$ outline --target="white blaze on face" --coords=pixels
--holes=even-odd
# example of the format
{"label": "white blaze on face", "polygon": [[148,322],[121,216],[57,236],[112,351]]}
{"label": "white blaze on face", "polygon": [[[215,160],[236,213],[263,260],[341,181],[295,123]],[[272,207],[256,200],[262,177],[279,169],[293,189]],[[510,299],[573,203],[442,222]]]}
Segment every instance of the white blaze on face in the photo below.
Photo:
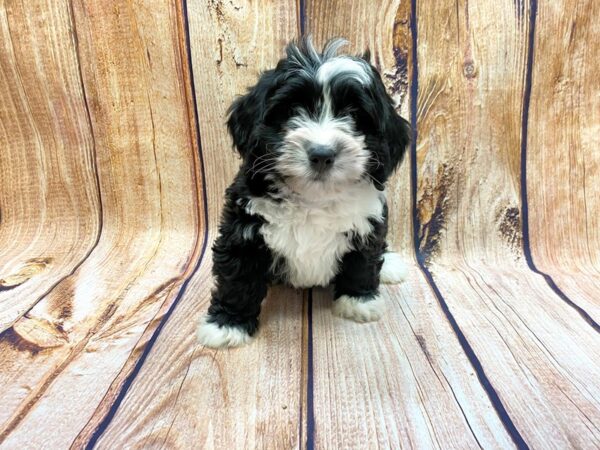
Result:
{"label": "white blaze on face", "polygon": [[370,82],[370,76],[367,68],[365,64],[350,58],[341,56],[329,60],[319,67],[316,77],[318,82],[323,86],[324,94],[324,100],[321,112],[324,120],[329,116],[333,116],[331,95],[330,92],[330,81],[335,77],[343,77],[356,80],[366,87]]}

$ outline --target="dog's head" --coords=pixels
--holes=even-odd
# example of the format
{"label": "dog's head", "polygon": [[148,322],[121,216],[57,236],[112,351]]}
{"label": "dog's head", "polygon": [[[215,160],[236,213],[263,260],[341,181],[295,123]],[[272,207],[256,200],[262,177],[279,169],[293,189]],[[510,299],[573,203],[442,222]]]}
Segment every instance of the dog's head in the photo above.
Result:
{"label": "dog's head", "polygon": [[287,57],[280,60],[275,69],[264,72],[255,86],[231,105],[228,126],[235,146],[244,160],[243,167],[249,179],[264,185],[266,180],[279,180],[296,192],[310,191],[320,193],[342,189],[346,185],[368,178],[381,191],[387,179],[400,162],[410,138],[409,124],[398,115],[377,71],[369,62],[367,53],[360,57],[338,55],[338,51],[347,41],[335,38],[327,44],[321,53],[317,52],[309,40],[291,44],[286,48]]}

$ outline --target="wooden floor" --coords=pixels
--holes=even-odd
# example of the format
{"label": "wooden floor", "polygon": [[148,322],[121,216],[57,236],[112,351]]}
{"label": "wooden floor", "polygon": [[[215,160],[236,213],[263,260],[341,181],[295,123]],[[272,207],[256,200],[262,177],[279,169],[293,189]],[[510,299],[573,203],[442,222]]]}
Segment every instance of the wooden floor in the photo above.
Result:
{"label": "wooden floor", "polygon": [[[88,0],[0,0],[0,449],[126,448],[279,449],[293,448],[600,449],[600,25],[600,2],[593,0],[500,0],[493,2],[401,0],[146,0],[103,2]],[[215,351],[197,345],[194,334],[197,319],[207,307],[211,288],[210,253],[225,189],[239,165],[223,125],[228,104],[281,56],[285,42],[302,33],[311,33],[319,44],[338,34],[351,39],[351,52],[371,47],[374,62],[416,133],[410,154],[388,188],[392,219],[390,242],[412,268],[405,284],[383,287],[388,313],[379,323],[360,325],[331,316],[331,293],[323,289],[297,291],[277,286],[267,298],[257,339],[245,348]]]}

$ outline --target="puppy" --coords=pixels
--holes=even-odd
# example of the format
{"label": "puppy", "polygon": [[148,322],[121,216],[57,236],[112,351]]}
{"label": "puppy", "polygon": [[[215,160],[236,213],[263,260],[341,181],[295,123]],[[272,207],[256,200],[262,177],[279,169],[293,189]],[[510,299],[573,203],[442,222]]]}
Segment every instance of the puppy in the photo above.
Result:
{"label": "puppy", "polygon": [[199,342],[210,347],[238,346],[247,343],[257,330],[260,307],[270,284],[283,283],[299,288],[334,285],[334,314],[358,322],[374,321],[382,316],[383,306],[378,289],[380,281],[399,282],[403,271],[398,254],[386,253],[387,211],[385,183],[400,163],[410,138],[409,123],[398,115],[377,71],[369,62],[368,52],[361,57],[338,55],[338,51],[347,41],[334,38],[319,54],[309,39],[286,47],[286,57],[280,60],[275,69],[264,72],[256,85],[230,106],[227,125],[235,147],[243,159],[240,170],[226,193],[226,201],[213,251],[213,271],[215,285],[207,315],[201,319],[198,331]]}

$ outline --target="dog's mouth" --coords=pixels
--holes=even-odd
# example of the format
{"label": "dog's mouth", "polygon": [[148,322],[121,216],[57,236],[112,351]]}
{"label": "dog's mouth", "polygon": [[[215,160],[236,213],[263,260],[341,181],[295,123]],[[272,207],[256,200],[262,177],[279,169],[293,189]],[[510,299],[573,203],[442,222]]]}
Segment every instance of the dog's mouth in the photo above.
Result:
{"label": "dog's mouth", "polygon": [[312,176],[308,181],[313,184],[323,186],[327,184],[333,183],[332,178],[329,174],[318,173],[313,175]]}

